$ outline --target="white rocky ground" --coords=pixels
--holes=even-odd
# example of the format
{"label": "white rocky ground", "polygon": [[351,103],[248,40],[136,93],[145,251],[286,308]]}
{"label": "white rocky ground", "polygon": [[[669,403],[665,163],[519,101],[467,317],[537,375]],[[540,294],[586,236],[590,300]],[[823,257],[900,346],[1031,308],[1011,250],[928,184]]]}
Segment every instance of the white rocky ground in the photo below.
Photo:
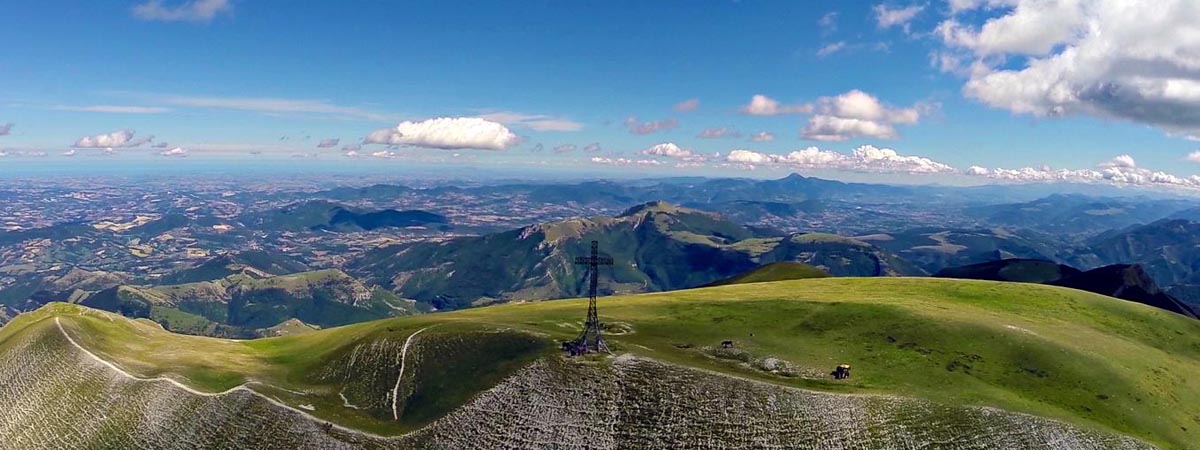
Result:
{"label": "white rocky ground", "polygon": [[[620,357],[607,362],[582,362],[548,358],[536,362],[458,410],[415,433],[400,438],[382,438],[345,431],[311,420],[296,410],[284,409],[243,390],[219,396],[197,396],[164,381],[134,380],[87,356],[50,327],[34,332],[21,333],[0,345],[0,448],[35,449],[151,448],[156,449],[312,449],[377,448],[521,449],[538,448],[597,449],[683,448],[716,449],[784,448],[793,449],[1149,449],[1139,441],[1081,429],[1045,419],[982,408],[948,407],[911,399],[814,393],[672,366],[645,359]],[[385,403],[386,395],[371,397]]]}

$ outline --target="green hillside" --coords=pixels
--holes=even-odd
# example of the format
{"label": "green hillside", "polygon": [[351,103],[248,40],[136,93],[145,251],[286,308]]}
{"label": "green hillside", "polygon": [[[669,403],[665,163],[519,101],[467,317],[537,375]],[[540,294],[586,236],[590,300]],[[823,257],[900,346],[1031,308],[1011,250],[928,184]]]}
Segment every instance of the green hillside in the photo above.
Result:
{"label": "green hillside", "polygon": [[779,262],[767,264],[740,275],[712,283],[710,286],[722,286],[726,285],[794,280],[830,277],[827,272],[819,268],[807,264],[790,262]]}
{"label": "green hillside", "polygon": [[148,318],[173,332],[223,337],[251,337],[277,334],[273,327],[293,319],[321,327],[334,326],[420,312],[416,305],[384,290],[369,288],[340,270],[327,269],[275,276],[258,271],[247,270],[215,280],[155,286],[121,285],[80,296],[74,303],[137,318]]}
{"label": "green hillside", "polygon": [[[1060,448],[1137,448],[1107,433],[1121,433],[1167,448],[1200,448],[1200,322],[1145,306],[1060,287],[996,282],[910,278],[828,278],[729,286],[601,299],[600,313],[619,358],[566,361],[557,356],[555,342],[577,334],[585,303],[577,300],[506,305],[369,322],[275,338],[236,341],[169,334],[157,326],[67,304],[53,304],[17,318],[0,331],[0,361],[29,360],[31,349],[46,348],[47,355],[68,355],[56,325],[94,354],[142,377],[166,376],[204,392],[221,392],[242,385],[326,421],[384,436],[410,432],[404,439],[432,439],[433,446],[455,446],[455,428],[484,422],[525,439],[532,438],[507,408],[530,408],[521,415],[536,415],[550,404],[579,401],[568,387],[583,383],[602,387],[572,414],[603,404],[622,412],[602,436],[633,443],[653,430],[658,441],[687,446],[685,423],[713,423],[705,431],[737,440],[741,429],[718,426],[725,407],[754,415],[746,427],[809,408],[833,417],[867,408],[854,430],[901,425],[923,440],[957,439],[982,448],[1037,448],[1053,435]],[[653,412],[703,388],[727,393],[715,402],[691,404],[676,417]],[[839,363],[853,364],[853,378],[834,382],[827,373]],[[769,439],[816,439],[804,426]],[[566,418],[550,416],[574,433],[598,432]],[[871,433],[861,448],[893,448],[879,440],[892,435]],[[847,394],[879,394],[884,397],[819,394],[779,386]],[[988,406],[1054,420],[1046,420],[973,407]],[[756,409],[769,396],[785,403]],[[37,373],[20,372],[11,379],[38,379]],[[1066,445],[1075,437],[1088,444]],[[487,440],[470,445],[486,449]],[[732,339],[733,349],[718,345]]]}

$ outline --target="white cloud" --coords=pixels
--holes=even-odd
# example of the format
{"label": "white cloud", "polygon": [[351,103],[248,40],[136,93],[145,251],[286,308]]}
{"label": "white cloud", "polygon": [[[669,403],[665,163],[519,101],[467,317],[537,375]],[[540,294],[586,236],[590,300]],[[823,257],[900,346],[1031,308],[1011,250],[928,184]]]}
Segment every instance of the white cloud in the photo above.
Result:
{"label": "white cloud", "polygon": [[1120,155],[1098,165],[1093,169],[1055,169],[1048,167],[1027,167],[1016,169],[995,168],[991,169],[973,166],[966,171],[966,175],[986,177],[990,179],[1023,183],[1034,182],[1059,182],[1169,188],[1195,190],[1200,189],[1200,176],[1179,176],[1160,171],[1156,171],[1138,167],[1130,155]]}
{"label": "white cloud", "polygon": [[179,147],[177,147],[172,149],[159,152],[159,156],[174,157],[185,157],[188,155],[188,151]]}
{"label": "white cloud", "polygon": [[68,157],[72,157],[76,155],[76,150],[74,149],[70,149],[62,153],[62,155]]}
{"label": "white cloud", "polygon": [[552,151],[557,154],[572,152],[576,150],[578,146],[571,144],[565,144],[554,147]]}
{"label": "white cloud", "polygon": [[673,110],[679,112],[688,112],[696,110],[699,106],[700,103],[698,99],[694,98],[685,100],[673,106]]}
{"label": "white cloud", "polygon": [[740,132],[726,127],[710,127],[701,131],[696,137],[707,139],[732,138],[738,138],[742,136]]}
{"label": "white cloud", "polygon": [[0,125],[0,136],[8,135],[11,133],[11,129],[14,127],[14,123],[5,123],[7,124]]}
{"label": "white cloud", "polygon": [[[1012,0],[960,1],[953,2],[951,16],[942,21],[935,31],[951,55],[941,59],[956,58],[970,63],[938,64],[969,77],[963,88],[964,94],[992,107],[1039,117],[1086,115],[1120,119],[1154,126],[1168,134],[1200,137],[1200,34],[1195,31],[1200,19],[1200,8],[1194,0],[1165,0],[1140,5],[1126,0]],[[968,23],[981,15],[985,20],[978,26]]]}
{"label": "white cloud", "polygon": [[819,57],[825,57],[836,53],[843,50],[847,47],[847,43],[844,41],[838,41],[840,42],[831,43],[824,46],[819,49],[815,54]]}
{"label": "white cloud", "polygon": [[331,148],[335,147],[339,144],[340,140],[339,138],[332,138],[328,139],[324,139],[319,142],[317,146],[319,148]]}
{"label": "white cloud", "polygon": [[858,137],[864,137],[880,139],[895,139],[900,137],[894,125],[912,125],[919,121],[921,114],[918,107],[904,108],[894,108],[886,106],[873,96],[859,90],[852,90],[835,97],[823,97],[818,100],[818,114],[811,117],[808,124],[802,132],[802,136],[808,139],[823,141],[841,141]]}
{"label": "white cloud", "polygon": [[544,115],[537,115],[525,114],[513,112],[502,111],[476,116],[479,118],[506,125],[531,129],[535,131],[577,131],[583,128],[582,124],[568,119]]}
{"label": "white cloud", "polygon": [[875,15],[876,22],[879,28],[884,29],[896,26],[900,26],[906,33],[910,31],[910,22],[926,7],[923,5],[915,5],[899,8],[893,8],[884,4],[880,4],[873,7]]}
{"label": "white cloud", "polygon": [[902,155],[894,150],[885,148],[881,149],[868,145],[855,148],[850,155],[821,149],[817,147],[810,147],[785,154],[774,154],[762,153],[749,150],[733,150],[726,157],[727,162],[752,166],[765,165],[779,165],[800,168],[879,173],[904,173],[913,174],[946,173],[955,172],[953,167],[924,157]]}
{"label": "white cloud", "polygon": [[590,157],[591,163],[621,166],[659,166],[664,164],[663,162],[651,159],[639,159],[637,160],[625,158]]}
{"label": "white cloud", "polygon": [[1184,159],[1187,161],[1195,163],[1200,163],[1200,150],[1189,153]]}
{"label": "white cloud", "polygon": [[520,139],[502,124],[475,117],[465,117],[451,118],[447,117],[424,120],[419,122],[405,121],[392,128],[377,130],[368,135],[364,142],[370,144],[389,144],[444,149],[462,149],[503,150],[519,143]]}
{"label": "white cloud", "polygon": [[653,146],[639,152],[644,155],[659,156],[688,160],[703,160],[704,157],[690,150],[682,148],[672,142],[665,142]]}
{"label": "white cloud", "polygon": [[741,108],[741,113],[749,115],[768,116],[786,114],[804,114],[812,112],[812,106],[803,104],[799,105],[785,105],[771,98],[764,95],[759,94],[753,96],[748,104]]}
{"label": "white cloud", "polygon": [[232,5],[229,0],[192,0],[183,2],[175,6],[166,6],[162,0],[149,0],[144,3],[136,5],[133,9],[134,15],[140,19],[147,20],[170,22],[183,22],[206,23],[210,22],[220,14],[229,14],[232,10]]}
{"label": "white cloud", "polygon": [[1105,163],[1101,164],[1102,167],[1133,168],[1137,167],[1136,161],[1129,154],[1123,154],[1117,156]]}
{"label": "white cloud", "polygon": [[382,150],[371,153],[370,156],[375,158],[388,159],[394,158],[398,155],[396,153],[388,150]]}
{"label": "white cloud", "polygon": [[153,137],[152,135],[134,139],[135,131],[127,129],[116,131],[111,133],[92,136],[87,136],[79,138],[72,146],[79,148],[105,148],[128,147],[136,147],[151,141]]}
{"label": "white cloud", "polygon": [[751,141],[756,142],[769,142],[775,140],[775,135],[771,133],[766,131],[762,131],[751,136]]}
{"label": "white cloud", "polygon": [[584,147],[584,151],[589,153],[593,153],[598,152],[602,150],[600,143],[596,142],[595,142]]}
{"label": "white cloud", "polygon": [[678,121],[674,118],[670,118],[656,121],[642,122],[635,117],[629,117],[623,122],[630,133],[641,135],[650,134],[662,131],[673,129],[678,127]]}

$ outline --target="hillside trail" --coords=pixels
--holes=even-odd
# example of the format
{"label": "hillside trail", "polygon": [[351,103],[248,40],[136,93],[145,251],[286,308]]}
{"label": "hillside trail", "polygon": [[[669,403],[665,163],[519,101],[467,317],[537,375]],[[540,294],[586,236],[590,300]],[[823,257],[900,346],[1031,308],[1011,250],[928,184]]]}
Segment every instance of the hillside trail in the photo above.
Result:
{"label": "hillside trail", "polygon": [[407,354],[407,352],[412,341],[418,334],[432,327],[432,326],[420,329],[408,336],[403,345],[401,351],[400,369],[392,394],[392,408],[394,420],[399,420],[398,413],[398,393],[404,372]]}

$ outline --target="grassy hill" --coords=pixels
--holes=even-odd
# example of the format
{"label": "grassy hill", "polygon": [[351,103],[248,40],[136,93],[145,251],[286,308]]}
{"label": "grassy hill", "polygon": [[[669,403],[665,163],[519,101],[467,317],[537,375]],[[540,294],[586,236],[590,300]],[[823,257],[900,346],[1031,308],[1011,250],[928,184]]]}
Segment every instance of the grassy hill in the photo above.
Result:
{"label": "grassy hill", "polygon": [[810,265],[796,262],[787,261],[767,264],[740,275],[715,282],[708,286],[722,286],[727,285],[792,280],[829,277],[828,272]]}
{"label": "grassy hill", "polygon": [[[140,417],[86,413],[127,397],[164,408],[157,420],[200,420],[192,404],[175,407],[152,401],[164,382],[111,381],[110,373],[70,348],[56,325],[88,351],[139,377],[167,377],[201,392],[219,392],[243,386],[293,409],[262,406],[243,389],[226,394],[231,404],[205,405],[204,423],[216,430],[194,439],[239,439],[242,446],[264,433],[317,445],[330,439],[374,448],[441,447],[467,448],[534,447],[547,442],[585,442],[589,445],[695,447],[716,442],[785,442],[805,448],[828,448],[831,441],[848,448],[891,448],[952,442],[965,448],[1066,448],[1142,448],[1140,443],[1116,437],[1115,432],[1166,448],[1200,448],[1200,322],[1145,306],[1061,287],[998,282],[912,278],[829,278],[738,285],[601,299],[600,313],[619,358],[562,360],[554,343],[577,334],[586,304],[578,300],[513,304],[375,321],[275,338],[235,341],[170,334],[155,325],[65,304],[53,304],[18,318],[0,330],[0,375],[22,384],[0,392],[0,406],[28,403],[81,412],[54,423],[111,428],[78,439],[158,439],[154,426],[127,436],[120,427],[136,426]],[[36,418],[24,413],[0,418],[0,434],[10,430],[19,444]],[[836,382],[827,375],[840,362],[854,365],[853,378]],[[275,424],[249,436],[220,434],[270,420]],[[302,413],[338,425],[331,428],[296,418]],[[226,397],[181,397],[178,402],[215,402]],[[340,427],[400,438],[360,436]],[[173,439],[194,427],[164,430]],[[89,389],[71,389],[69,381],[88,382]],[[734,340],[734,348],[720,348],[723,340]]]}
{"label": "grassy hill", "polygon": [[247,337],[278,334],[272,328],[286,321],[298,319],[304,323],[324,327],[341,325],[393,316],[418,313],[417,306],[383,290],[369,288],[340,270],[328,269],[275,276],[259,272],[236,273],[216,280],[157,286],[122,285],[81,296],[75,303],[136,318],[148,318],[175,332],[225,337]]}

